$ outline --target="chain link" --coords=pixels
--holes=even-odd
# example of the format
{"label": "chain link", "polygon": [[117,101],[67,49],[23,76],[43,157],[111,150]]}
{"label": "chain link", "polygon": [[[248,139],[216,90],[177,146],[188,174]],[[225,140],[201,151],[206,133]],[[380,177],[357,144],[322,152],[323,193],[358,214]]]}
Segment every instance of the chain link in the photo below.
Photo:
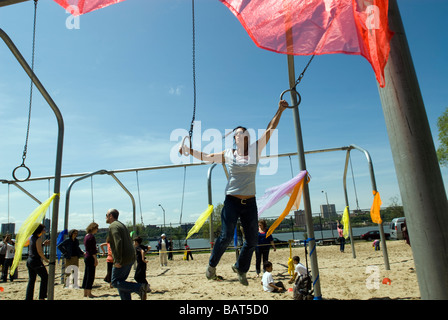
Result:
{"label": "chain link", "polygon": [[194,0],[192,0],[192,60],[193,82],[193,114],[189,132],[190,142],[190,146],[191,148],[191,143],[195,119],[196,109],[196,103],[197,99],[196,94],[196,68],[195,37],[195,15]]}
{"label": "chain link", "polygon": [[[23,165],[24,167],[27,154],[27,148],[29,137],[30,126],[31,116],[32,105],[33,89],[33,80],[31,79],[30,89],[29,108],[28,115],[28,119],[26,135],[25,143],[22,158],[22,167]],[[38,0],[34,0],[34,16],[33,29],[32,50],[32,55],[31,68],[34,73],[35,55],[35,46],[36,40],[35,42],[36,34],[37,9]]]}
{"label": "chain link", "polygon": [[298,85],[301,81],[307,69],[311,63],[312,61],[315,56],[315,54],[313,54],[305,67],[302,72],[299,76],[295,83],[295,86],[294,87]]}

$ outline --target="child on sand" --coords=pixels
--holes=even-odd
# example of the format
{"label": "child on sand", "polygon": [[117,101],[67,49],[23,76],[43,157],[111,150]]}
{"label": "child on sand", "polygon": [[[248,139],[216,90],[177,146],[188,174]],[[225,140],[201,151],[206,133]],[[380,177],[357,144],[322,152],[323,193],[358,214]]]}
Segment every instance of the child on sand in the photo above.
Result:
{"label": "child on sand", "polygon": [[106,240],[106,242],[101,244],[100,247],[103,251],[104,254],[107,254],[106,263],[107,261],[107,271],[106,275],[104,279],[105,282],[109,283],[110,288],[112,288],[111,282],[111,278],[113,265],[113,258],[111,248],[110,249],[109,237],[107,237]]}
{"label": "child on sand", "polygon": [[134,243],[134,247],[136,248],[136,257],[137,265],[134,278],[138,283],[142,283],[147,284],[148,289],[149,289],[149,285],[146,279],[146,275],[147,263],[148,262],[145,257],[146,253],[149,249],[148,246],[146,246],[142,245],[142,238],[138,236],[133,239]]}
{"label": "child on sand", "polygon": [[297,280],[300,275],[307,275],[307,270],[305,266],[304,265],[300,263],[300,259],[299,256],[294,256],[292,259],[295,266],[293,277],[287,282],[291,284],[295,282],[296,278]]}
{"label": "child on sand", "polygon": [[271,262],[267,260],[264,264],[265,271],[263,275],[261,283],[265,292],[282,292],[286,290],[282,282],[278,282],[274,283],[274,280],[272,274],[273,267]]}
{"label": "child on sand", "polygon": [[380,240],[377,239],[373,241],[372,248],[373,246],[375,251],[379,251],[380,249]]}

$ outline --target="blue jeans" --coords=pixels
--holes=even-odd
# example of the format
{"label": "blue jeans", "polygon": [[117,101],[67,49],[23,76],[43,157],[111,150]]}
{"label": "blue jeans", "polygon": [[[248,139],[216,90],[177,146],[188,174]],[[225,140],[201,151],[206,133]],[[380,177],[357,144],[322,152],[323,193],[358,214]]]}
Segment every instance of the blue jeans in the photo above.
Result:
{"label": "blue jeans", "polygon": [[118,290],[121,300],[131,300],[131,292],[139,293],[142,285],[141,283],[129,282],[126,281],[133,265],[133,263],[126,265],[124,265],[120,268],[113,267],[112,269],[111,282],[112,286]]}
{"label": "blue jeans", "polygon": [[236,263],[236,267],[239,271],[244,273],[249,270],[252,256],[255,249],[258,243],[258,212],[255,198],[248,199],[243,201],[235,197],[230,196],[226,196],[221,214],[222,229],[221,234],[216,241],[209,262],[209,266],[216,267],[227,248],[234,238],[234,231],[239,217],[244,231],[245,241],[242,247],[240,254]]}

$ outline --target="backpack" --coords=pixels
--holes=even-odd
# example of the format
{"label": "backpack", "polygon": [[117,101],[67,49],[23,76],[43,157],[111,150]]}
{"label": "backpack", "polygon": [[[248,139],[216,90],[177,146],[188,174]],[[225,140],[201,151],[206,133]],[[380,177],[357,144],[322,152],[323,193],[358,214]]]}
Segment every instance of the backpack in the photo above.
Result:
{"label": "backpack", "polygon": [[294,286],[293,292],[293,296],[294,300],[312,300],[314,299],[312,285],[312,280],[310,275],[309,272],[305,275],[300,275],[297,279]]}

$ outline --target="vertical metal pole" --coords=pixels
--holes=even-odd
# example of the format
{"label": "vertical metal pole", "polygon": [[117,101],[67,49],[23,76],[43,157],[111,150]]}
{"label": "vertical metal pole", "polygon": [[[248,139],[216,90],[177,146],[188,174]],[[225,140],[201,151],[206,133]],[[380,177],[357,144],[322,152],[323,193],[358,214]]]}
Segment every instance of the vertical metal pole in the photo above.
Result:
{"label": "vertical metal pole", "polygon": [[389,22],[391,30],[396,32],[392,39],[389,60],[385,69],[386,88],[379,88],[380,96],[396,171],[413,253],[420,291],[422,299],[448,299],[448,206],[446,194],[424,105],[402,22],[397,2],[396,0],[389,0]]}
{"label": "vertical metal pole", "polygon": [[0,36],[8,47],[24,70],[33,82],[53,111],[57,120],[58,128],[58,134],[56,154],[55,172],[54,193],[58,195],[53,199],[53,212],[51,222],[50,254],[49,261],[48,295],[48,300],[54,300],[54,294],[55,269],[56,257],[56,251],[57,231],[60,195],[60,187],[62,163],[63,140],[64,134],[64,124],[62,115],[59,109],[38,78],[37,77],[13,42],[5,32],[0,27]]}
{"label": "vertical metal pole", "polygon": [[[211,179],[212,171],[216,165],[216,163],[213,163],[208,170],[207,177],[208,200],[208,204],[213,206],[212,198],[212,194]],[[213,248],[214,239],[213,220],[213,213],[212,213],[209,218],[209,222],[210,224],[209,228],[210,236],[209,234],[210,240],[210,245],[211,251]]]}
{"label": "vertical metal pole", "polygon": [[[376,182],[374,171],[373,164],[371,157],[368,151],[365,149],[351,143],[350,147],[358,150],[364,153],[368,162],[370,177],[371,177],[372,191],[374,192],[378,192]],[[385,270],[390,270],[390,266],[388,257],[388,253],[385,234],[384,233],[384,229],[382,224],[378,224],[379,229],[380,233],[381,242],[381,246],[383,253],[383,258],[385,266]],[[348,152],[350,152],[350,148]]]}
{"label": "vertical metal pole", "polygon": [[343,182],[345,199],[346,205],[348,212],[349,232],[352,251],[352,255],[355,260],[356,257],[356,253],[355,246],[351,224],[350,216],[350,212],[348,196],[346,181],[347,171],[348,166],[349,162],[350,153],[350,149],[348,149],[346,155],[346,160],[344,169]]}
{"label": "vertical metal pole", "polygon": [[[306,220],[308,237],[313,240],[309,241],[310,249],[311,272],[313,278],[315,299],[321,299],[321,292],[317,257],[316,244],[314,237],[314,227],[312,219],[312,213],[308,186],[305,182],[303,189],[303,202]],[[304,151],[300,119],[298,107],[294,107],[293,110],[293,116],[295,128],[298,154],[299,166],[299,170],[306,170],[305,154]],[[287,55],[289,78],[289,83],[291,88],[294,87],[296,79],[294,65],[294,57],[291,55]],[[293,105],[297,105],[297,97],[293,90],[291,92],[291,100]]]}

